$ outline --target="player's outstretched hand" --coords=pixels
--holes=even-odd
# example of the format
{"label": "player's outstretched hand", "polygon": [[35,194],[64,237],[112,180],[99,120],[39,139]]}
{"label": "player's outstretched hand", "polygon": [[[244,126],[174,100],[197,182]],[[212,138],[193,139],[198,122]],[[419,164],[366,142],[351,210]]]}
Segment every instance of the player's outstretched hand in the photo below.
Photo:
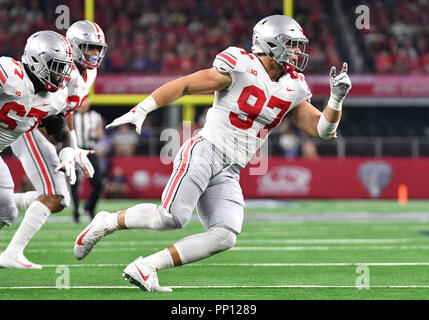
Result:
{"label": "player's outstretched hand", "polygon": [[135,125],[136,129],[136,131],[140,136],[141,132],[141,128],[144,121],[147,115],[147,113],[139,108],[135,107],[130,111],[123,115],[117,118],[111,123],[106,126],[106,129],[110,129],[116,127],[126,124],[131,124]]}
{"label": "player's outstretched hand", "polygon": [[94,169],[92,164],[88,158],[87,156],[91,154],[94,154],[96,152],[93,150],[86,150],[78,148],[75,148],[75,161],[79,166],[79,167],[85,176],[89,178],[92,178],[94,174]]}
{"label": "player's outstretched hand", "polygon": [[71,185],[75,184],[76,180],[75,163],[74,156],[75,158],[75,151],[73,148],[69,147],[65,147],[59,152],[59,156],[60,164],[54,169],[57,171],[63,171],[67,178],[68,178]]}
{"label": "player's outstretched hand", "polygon": [[157,103],[152,96],[148,96],[148,97],[135,106],[132,110],[118,118],[113,121],[113,122],[106,126],[107,129],[109,129],[126,124],[132,124],[136,126],[136,131],[140,136],[141,132],[141,128],[143,123],[146,118],[147,114],[158,108],[158,104]]}
{"label": "player's outstretched hand", "polygon": [[331,98],[339,103],[343,101],[350,90],[352,86],[351,81],[347,73],[348,71],[348,64],[344,61],[340,74],[336,75],[336,67],[334,66],[331,67],[329,78],[330,78],[330,82]]}

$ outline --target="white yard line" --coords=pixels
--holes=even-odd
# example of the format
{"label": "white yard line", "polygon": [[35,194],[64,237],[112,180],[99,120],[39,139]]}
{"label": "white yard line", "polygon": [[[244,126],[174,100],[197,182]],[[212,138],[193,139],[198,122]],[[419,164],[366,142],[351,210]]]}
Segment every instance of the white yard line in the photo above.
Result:
{"label": "white yard line", "polygon": [[[356,262],[352,263],[346,262],[342,262],[338,263],[195,263],[182,266],[185,267],[195,267],[218,266],[245,267],[302,267],[306,266],[313,267],[319,267],[342,266],[357,266],[361,265],[372,266],[429,266],[429,262]],[[64,266],[72,268],[91,267],[124,267],[128,264],[65,264],[61,265],[53,264],[43,265],[44,268],[55,268],[59,266]]]}
{"label": "white yard line", "polygon": [[[273,244],[349,244],[394,243],[424,242],[429,244],[429,238],[404,238],[402,239],[239,239],[237,244],[266,244],[264,243]],[[167,245],[176,240],[159,240],[161,241],[151,240],[115,241],[111,241],[110,240],[99,242],[104,246],[120,246],[124,245],[128,246],[141,245]],[[74,245],[71,241],[55,241],[55,242],[43,240],[33,240],[30,245],[34,246],[65,247]],[[0,241],[1,245],[4,241]],[[8,243],[6,240],[4,244]]]}
{"label": "white yard line", "polygon": [[291,247],[293,246],[283,247],[251,247],[237,246],[230,249],[230,250],[235,251],[312,251],[327,250],[325,251],[346,250],[428,250],[429,246],[299,246]]}
{"label": "white yard line", "polygon": [[[355,286],[351,285],[219,285],[215,286],[169,286],[170,288],[175,289],[224,289],[247,288],[346,288],[359,289]],[[0,285],[0,290],[11,289],[17,290],[28,289],[55,289],[59,290],[70,289],[139,289],[138,287],[132,286],[71,286],[67,287],[45,286],[33,286],[11,287],[1,287]],[[429,285],[386,285],[382,286],[371,286],[368,288],[396,288],[400,289],[415,288],[429,288]]]}
{"label": "white yard line", "polygon": [[[358,250],[429,250],[429,245],[425,246],[423,245],[381,246],[373,245],[375,246],[284,246],[272,247],[258,246],[260,247],[252,246],[236,246],[228,250],[230,251],[325,251]],[[124,247],[108,248],[98,247],[93,251],[102,252],[133,252],[140,251],[145,248],[143,247]],[[26,252],[29,253],[56,252],[72,252],[73,248],[71,246],[67,249],[59,249],[54,247],[49,249],[27,249]],[[153,246],[149,249],[156,250],[164,248],[163,246]]]}

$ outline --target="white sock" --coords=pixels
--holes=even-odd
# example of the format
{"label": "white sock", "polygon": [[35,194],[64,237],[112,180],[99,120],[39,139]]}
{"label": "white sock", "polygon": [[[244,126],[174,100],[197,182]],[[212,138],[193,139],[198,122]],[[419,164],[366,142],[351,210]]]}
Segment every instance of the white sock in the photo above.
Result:
{"label": "white sock", "polygon": [[14,193],[14,197],[15,203],[16,206],[19,211],[26,211],[31,204],[32,203],[37,200],[38,196],[39,198],[39,193],[36,191],[28,191],[30,192],[20,193]]}
{"label": "white sock", "polygon": [[156,271],[172,267],[174,266],[174,262],[172,257],[168,249],[164,249],[164,250],[158,252],[147,257],[143,258],[143,262],[147,265],[155,269]]}
{"label": "white sock", "polygon": [[115,231],[119,229],[119,226],[117,218],[119,213],[117,212],[107,215],[104,219],[105,224],[106,222],[106,227],[109,231],[110,233]]}
{"label": "white sock", "polygon": [[42,203],[38,201],[34,201],[28,208],[22,221],[19,227],[15,233],[10,243],[5,251],[12,252],[17,252],[22,253],[30,240],[46,221],[49,216],[51,212],[47,206]]}

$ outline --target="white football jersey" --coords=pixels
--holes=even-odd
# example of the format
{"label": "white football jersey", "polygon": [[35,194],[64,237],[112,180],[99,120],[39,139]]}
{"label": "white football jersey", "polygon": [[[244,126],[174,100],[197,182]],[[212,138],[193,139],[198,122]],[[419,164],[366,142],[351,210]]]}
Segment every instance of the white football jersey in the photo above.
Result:
{"label": "white football jersey", "polygon": [[311,98],[311,93],[303,75],[298,73],[286,74],[281,77],[278,82],[272,82],[264,67],[256,55],[249,53],[238,47],[230,47],[217,55],[213,63],[214,67],[227,71],[231,75],[232,84],[224,90],[215,92],[213,105],[209,110],[206,117],[206,123],[199,133],[227,155],[233,162],[244,168],[267,138],[268,134],[280,123],[285,115],[303,101]]}
{"label": "white football jersey", "polygon": [[84,75],[82,76],[76,66],[73,66],[69,81],[68,86],[69,95],[67,101],[67,108],[65,113],[65,117],[80,107],[89,93],[90,89],[94,82],[96,78],[97,74],[97,69],[86,69]]}
{"label": "white football jersey", "polygon": [[22,134],[33,129],[45,118],[62,112],[65,108],[67,96],[67,88],[61,89],[54,93],[45,91],[35,94],[34,86],[27,74],[22,63],[14,60],[13,58],[2,56],[0,59],[0,152],[7,147]]}

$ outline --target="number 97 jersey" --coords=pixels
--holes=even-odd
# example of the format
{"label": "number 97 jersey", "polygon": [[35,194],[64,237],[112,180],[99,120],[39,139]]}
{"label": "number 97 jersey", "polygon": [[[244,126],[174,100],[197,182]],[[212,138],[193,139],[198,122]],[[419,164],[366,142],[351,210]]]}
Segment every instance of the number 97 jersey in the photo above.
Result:
{"label": "number 97 jersey", "polygon": [[206,122],[200,134],[222,151],[229,157],[231,161],[245,167],[253,156],[262,145],[272,130],[279,125],[285,115],[302,102],[311,98],[311,93],[303,75],[295,72],[291,74],[285,74],[276,82],[272,82],[264,67],[256,55],[247,53],[243,49],[236,47],[230,47],[216,56],[213,65],[218,71],[229,74],[232,79],[231,86],[221,91],[216,91],[213,106],[207,113]]}

